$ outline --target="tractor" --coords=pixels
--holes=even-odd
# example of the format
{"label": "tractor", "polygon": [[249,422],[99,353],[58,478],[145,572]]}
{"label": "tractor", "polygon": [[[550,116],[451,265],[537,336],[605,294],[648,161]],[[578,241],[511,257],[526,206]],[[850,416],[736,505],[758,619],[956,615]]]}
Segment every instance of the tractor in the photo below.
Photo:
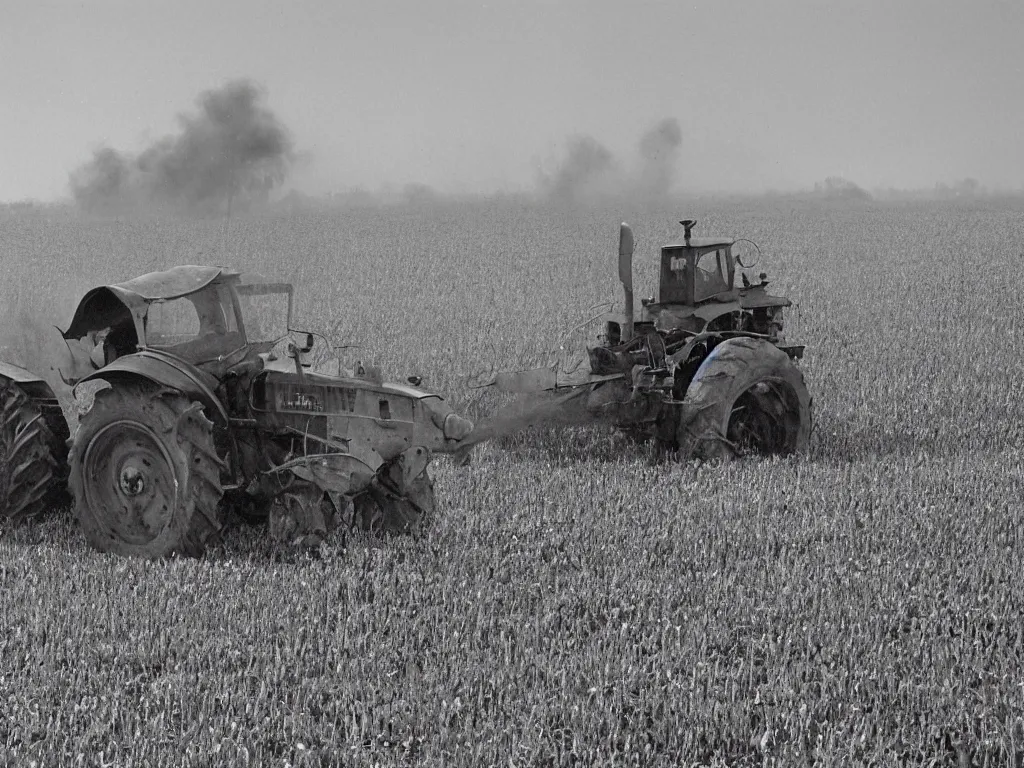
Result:
{"label": "tractor", "polygon": [[47,382],[24,368],[8,363],[0,363],[0,522],[7,521],[15,523],[37,518],[49,509],[66,503],[66,464],[68,448],[69,429],[57,398]]}
{"label": "tractor", "polygon": [[639,313],[634,308],[632,264],[635,236],[627,223],[620,226],[618,272],[624,291],[623,312],[603,314],[604,332],[600,344],[588,349],[589,370],[565,372],[559,363],[531,370],[498,374],[486,384],[520,397],[479,422],[471,435],[463,441],[461,458],[466,461],[472,445],[535,425],[608,423],[654,440],[659,449],[685,458],[726,459],[752,454],[783,455],[806,450],[812,423],[812,401],[797,363],[803,356],[805,346],[788,344],[783,335],[783,311],[793,303],[787,298],[769,295],[767,275],[761,272],[754,283],[745,271],[753,266],[733,251],[741,240],[693,237],[694,219],[682,220],[684,242],[664,246],[660,252],[660,278],[657,298],[642,299]]}
{"label": "tractor", "polygon": [[83,297],[64,336],[72,358],[60,375],[79,392],[87,382],[97,382],[91,408],[82,416],[69,454],[69,484],[77,517],[90,544],[101,551],[150,557],[173,555],[199,556],[222,528],[228,510],[248,520],[268,520],[274,537],[312,548],[341,523],[374,530],[409,531],[434,511],[433,485],[427,468],[434,452],[450,452],[472,429],[472,423],[454,412],[442,398],[419,387],[417,376],[407,384],[385,383],[375,369],[361,365],[352,371],[322,372],[310,362],[316,335],[292,329],[293,286],[221,267],[181,266],[91,290]]}

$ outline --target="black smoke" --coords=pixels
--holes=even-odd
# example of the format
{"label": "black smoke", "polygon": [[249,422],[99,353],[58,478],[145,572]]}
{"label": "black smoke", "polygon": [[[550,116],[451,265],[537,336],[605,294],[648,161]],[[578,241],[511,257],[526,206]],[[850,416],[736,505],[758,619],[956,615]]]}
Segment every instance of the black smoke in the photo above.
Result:
{"label": "black smoke", "polygon": [[577,203],[591,197],[603,188],[613,169],[613,154],[596,140],[588,136],[574,136],[569,139],[568,151],[564,159],[550,176],[542,176],[541,183],[547,196],[560,202]]}
{"label": "black smoke", "polygon": [[639,143],[640,166],[639,171],[639,188],[641,193],[654,196],[668,194],[675,180],[678,156],[682,141],[682,131],[676,118],[666,118],[655,125],[644,134]]}
{"label": "black smoke", "polygon": [[249,80],[236,80],[198,96],[196,112],[179,115],[180,132],[159,140],[136,155],[104,146],[96,151],[90,161],[70,175],[70,186],[75,202],[81,209],[92,212],[115,212],[153,209],[184,213],[214,213],[266,201],[272,190],[284,182],[295,158],[290,132],[265,103],[265,91]]}
{"label": "black smoke", "polygon": [[552,173],[540,173],[540,191],[546,198],[561,203],[578,203],[611,198],[652,198],[663,197],[671,192],[677,180],[677,168],[682,140],[682,131],[676,118],[665,118],[653,126],[642,135],[637,146],[637,157],[625,164],[595,138],[588,136],[574,136],[569,139],[566,154]]}

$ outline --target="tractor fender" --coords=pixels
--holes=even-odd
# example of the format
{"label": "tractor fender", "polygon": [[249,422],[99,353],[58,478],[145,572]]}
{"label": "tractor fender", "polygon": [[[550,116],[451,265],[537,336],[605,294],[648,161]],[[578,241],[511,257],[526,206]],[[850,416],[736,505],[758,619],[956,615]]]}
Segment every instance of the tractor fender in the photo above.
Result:
{"label": "tractor fender", "polygon": [[28,397],[34,401],[52,401],[56,403],[57,397],[46,380],[19,366],[4,362],[0,362],[0,378],[18,384]]}
{"label": "tractor fender", "polygon": [[0,377],[19,384],[34,384],[41,383],[45,385],[46,383],[42,378],[19,366],[4,362],[0,362]]}
{"label": "tractor fender", "polygon": [[81,379],[76,386],[88,381],[104,380],[113,383],[140,379],[181,392],[202,404],[205,408],[208,416],[216,426],[228,427],[228,413],[214,392],[217,382],[214,378],[175,356],[155,350],[143,349],[138,352],[119,358],[103,368]]}

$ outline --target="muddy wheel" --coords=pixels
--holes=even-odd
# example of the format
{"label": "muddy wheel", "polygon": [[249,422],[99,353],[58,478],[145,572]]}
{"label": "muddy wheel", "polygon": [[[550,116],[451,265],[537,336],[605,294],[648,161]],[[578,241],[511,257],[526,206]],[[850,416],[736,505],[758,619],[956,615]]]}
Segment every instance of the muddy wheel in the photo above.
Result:
{"label": "muddy wheel", "polygon": [[40,410],[14,382],[0,378],[0,520],[19,522],[38,517],[57,502],[61,494],[58,487],[62,478],[54,451],[59,450],[58,441]]}
{"label": "muddy wheel", "polygon": [[785,455],[806,450],[812,423],[811,400],[801,372],[785,353],[766,341],[749,338],[736,338],[720,343],[700,366],[686,392],[677,434],[680,456],[707,459],[726,459],[746,455]]}
{"label": "muddy wheel", "polygon": [[433,515],[435,510],[435,499],[433,483],[428,473],[424,471],[410,483],[407,496],[403,498],[391,492],[376,481],[364,492],[353,499],[353,527],[368,531],[395,533],[409,533],[421,530]]}
{"label": "muddy wheel", "polygon": [[96,549],[123,555],[161,557],[176,554],[200,557],[210,537],[219,532],[218,505],[223,493],[219,475],[220,462],[215,451],[211,423],[203,414],[201,406],[180,393],[129,382],[98,392],[91,410],[83,416],[70,453],[70,485],[75,501],[75,513],[89,542]]}

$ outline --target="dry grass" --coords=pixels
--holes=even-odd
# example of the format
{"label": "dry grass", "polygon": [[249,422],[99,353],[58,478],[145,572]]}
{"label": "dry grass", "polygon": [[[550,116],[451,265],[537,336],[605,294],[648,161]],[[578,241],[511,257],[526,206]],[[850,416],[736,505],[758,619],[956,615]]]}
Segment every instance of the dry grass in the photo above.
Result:
{"label": "dry grass", "polygon": [[[1017,764],[1024,760],[1022,525],[1024,521],[1024,331],[1015,276],[1024,253],[1024,214],[1012,208],[919,206],[846,208],[767,205],[696,210],[701,233],[747,236],[760,242],[775,287],[799,301],[788,335],[810,346],[803,365],[816,402],[817,428],[807,457],[722,467],[658,464],[622,436],[601,430],[530,434],[482,450],[468,469],[436,462],[439,519],[423,539],[338,539],[320,560],[282,561],[257,530],[236,530],[202,562],[128,562],[94,554],[66,516],[0,538],[0,756],[4,764],[227,765],[510,765]],[[354,355],[379,363],[392,378],[417,373],[468,412],[490,405],[468,388],[466,375],[482,368],[532,364],[597,302],[619,299],[614,270],[616,226],[626,218],[638,234],[638,285],[652,287],[655,247],[676,236],[675,211],[593,211],[569,213],[496,205],[419,211],[404,209],[233,221],[224,241],[219,223],[7,220],[0,254],[14,275],[4,287],[7,312],[65,324],[83,288],[177,262],[224,262],[290,278],[299,286],[302,322],[363,346]]]}

